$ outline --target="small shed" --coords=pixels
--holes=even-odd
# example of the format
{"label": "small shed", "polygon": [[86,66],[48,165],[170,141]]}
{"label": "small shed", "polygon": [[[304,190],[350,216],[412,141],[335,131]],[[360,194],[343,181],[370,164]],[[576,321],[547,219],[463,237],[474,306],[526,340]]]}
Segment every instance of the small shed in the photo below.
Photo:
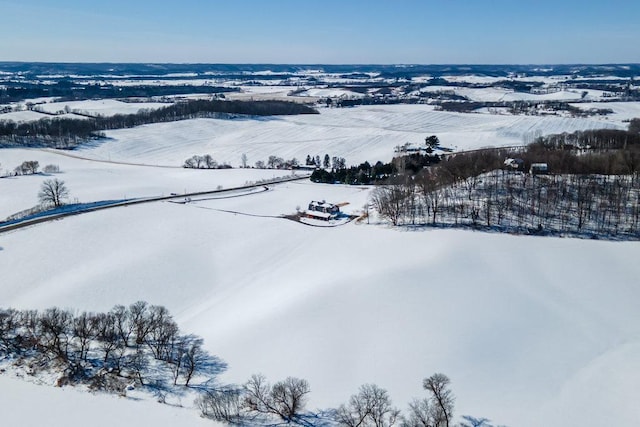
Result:
{"label": "small shed", "polygon": [[529,173],[534,175],[537,174],[544,174],[548,173],[548,164],[546,163],[532,163],[530,167]]}

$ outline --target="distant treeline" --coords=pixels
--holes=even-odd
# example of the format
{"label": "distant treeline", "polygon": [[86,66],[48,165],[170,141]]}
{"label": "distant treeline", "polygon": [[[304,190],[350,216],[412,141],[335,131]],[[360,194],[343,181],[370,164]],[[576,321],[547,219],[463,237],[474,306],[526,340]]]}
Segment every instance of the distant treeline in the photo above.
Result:
{"label": "distant treeline", "polygon": [[90,84],[76,84],[69,80],[61,80],[53,85],[47,85],[32,83],[5,83],[4,87],[0,88],[0,103],[19,102],[31,99],[45,97],[55,97],[62,101],[114,98],[137,97],[157,97],[173,95],[200,93],[212,94],[238,91],[234,88],[199,85],[159,85],[121,86]]}
{"label": "distant treeline", "polygon": [[261,116],[307,114],[318,114],[313,108],[298,103],[282,101],[233,101],[211,100],[193,100],[186,102],[181,102],[155,110],[143,109],[134,114],[123,114],[85,119],[45,118],[37,121],[17,123],[10,121],[0,121],[0,146],[42,146],[60,148],[71,148],[88,139],[103,137],[103,130],[127,128],[148,124],[206,117],[220,117],[220,114],[231,114]]}
{"label": "distant treeline", "polygon": [[15,73],[28,76],[70,75],[99,76],[109,75],[144,76],[150,75],[159,76],[173,75],[183,73],[195,74],[194,79],[213,75],[218,76],[235,75],[250,76],[259,75],[261,79],[267,70],[277,74],[298,73],[308,70],[321,70],[326,73],[351,75],[356,73],[367,77],[371,74],[379,74],[384,77],[397,78],[428,75],[436,77],[441,76],[459,76],[476,75],[511,78],[514,74],[542,76],[565,76],[572,75],[584,77],[600,78],[604,75],[622,77],[636,77],[640,72],[640,65],[636,63],[599,65],[595,64],[558,64],[554,65],[520,64],[416,64],[399,66],[392,64],[383,65],[377,64],[203,64],[139,63],[64,63],[42,62],[0,62],[0,71]]}

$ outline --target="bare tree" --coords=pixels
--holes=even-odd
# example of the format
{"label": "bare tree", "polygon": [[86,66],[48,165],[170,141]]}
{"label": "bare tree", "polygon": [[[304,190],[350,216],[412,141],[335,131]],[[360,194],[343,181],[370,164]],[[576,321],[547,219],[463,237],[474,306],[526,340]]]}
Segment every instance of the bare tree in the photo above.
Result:
{"label": "bare tree", "polygon": [[270,168],[276,168],[278,169],[282,167],[284,163],[284,159],[280,157],[273,155],[272,155],[268,157],[267,166]]}
{"label": "bare tree", "polygon": [[432,408],[429,399],[425,398],[420,400],[414,399],[409,405],[408,417],[403,419],[402,427],[431,427],[434,425],[432,415]]}
{"label": "bare tree", "polygon": [[40,192],[38,193],[38,197],[41,203],[45,205],[53,205],[54,207],[58,207],[62,205],[64,199],[68,198],[69,194],[69,191],[63,181],[56,179],[51,180],[45,180],[41,186]]}
{"label": "bare tree", "polygon": [[203,416],[214,420],[231,424],[242,425],[255,418],[248,412],[243,400],[243,390],[235,388],[225,388],[225,389],[206,391],[207,392],[196,400],[196,404],[200,409]]}
{"label": "bare tree", "polygon": [[135,344],[138,346],[144,343],[147,336],[153,325],[150,319],[148,304],[143,301],[139,301],[130,305],[129,310],[130,321],[135,335]]}
{"label": "bare tree", "polygon": [[209,169],[213,169],[217,167],[218,166],[217,162],[213,159],[211,155],[207,154],[205,154],[202,158],[205,168]]}
{"label": "bare tree", "polygon": [[103,354],[103,362],[109,369],[115,369],[116,373],[120,371],[122,362],[126,348],[120,338],[116,323],[116,319],[113,313],[99,313],[95,319],[95,326],[96,336],[99,343],[99,348]]}
{"label": "bare tree", "polygon": [[184,168],[197,168],[197,162],[195,156],[187,159],[186,159],[183,165]]}
{"label": "bare tree", "polygon": [[478,418],[467,415],[462,416],[462,417],[465,421],[460,424],[460,427],[494,427],[489,422],[491,421],[490,420],[486,418]]}
{"label": "bare tree", "polygon": [[56,356],[64,360],[68,360],[68,349],[70,338],[71,324],[73,320],[72,315],[67,311],[55,307],[45,310],[39,318],[38,328],[40,341],[45,348]]}
{"label": "bare tree", "polygon": [[185,381],[185,386],[188,386],[193,377],[198,374],[217,375],[226,369],[227,364],[217,357],[208,353],[203,347],[203,342],[202,338],[193,335],[179,336],[174,349],[175,358],[173,362],[176,366],[176,376],[174,379],[174,385],[177,381],[177,375],[181,373]]}
{"label": "bare tree", "polygon": [[39,162],[37,161],[24,161],[19,167],[22,173],[25,174],[36,174],[38,170],[39,166]]}
{"label": "bare tree", "polygon": [[361,386],[358,394],[352,395],[347,405],[342,405],[337,409],[335,417],[338,425],[349,427],[389,427],[394,425],[399,415],[400,411],[393,407],[387,391],[373,384],[366,384]]}
{"label": "bare tree", "polygon": [[60,171],[60,169],[58,165],[52,164],[47,164],[43,169],[44,172],[47,173],[59,173]]}
{"label": "bare tree", "polygon": [[278,415],[286,421],[294,420],[304,409],[306,402],[306,396],[310,391],[309,385],[306,380],[292,377],[288,377],[284,380],[274,384],[271,391],[271,399],[275,408],[277,409]]}
{"label": "bare tree", "polygon": [[372,192],[371,197],[372,204],[378,212],[381,217],[387,219],[392,222],[393,225],[398,225],[406,206],[406,194],[402,186],[398,185],[390,185],[392,186],[378,187]]}
{"label": "bare tree", "polygon": [[178,327],[167,309],[163,306],[156,306],[154,305],[149,307],[147,314],[138,319],[144,319],[144,328],[146,332],[143,339],[150,349],[154,357],[159,360],[169,360],[170,350],[170,345],[175,339],[178,333]]}
{"label": "bare tree", "polygon": [[126,307],[122,305],[115,305],[109,313],[112,317],[117,335],[123,347],[129,347],[129,339],[133,331],[133,325],[130,319],[130,314]]}
{"label": "bare tree", "polygon": [[310,391],[307,380],[290,377],[271,386],[263,375],[253,375],[249,381],[244,385],[245,397],[245,404],[249,410],[261,413],[275,415],[287,422],[295,421],[301,415],[305,405],[305,397]]}
{"label": "bare tree", "polygon": [[95,329],[96,323],[94,320],[94,315],[84,312],[72,319],[72,331],[74,346],[77,350],[78,358],[81,360],[86,361],[90,349],[91,341],[96,337]]}
{"label": "bare tree", "polygon": [[449,387],[450,381],[446,375],[439,373],[437,373],[423,380],[423,387],[432,394],[432,410],[434,425],[436,427],[449,427],[453,413],[454,403],[455,399],[452,392]]}

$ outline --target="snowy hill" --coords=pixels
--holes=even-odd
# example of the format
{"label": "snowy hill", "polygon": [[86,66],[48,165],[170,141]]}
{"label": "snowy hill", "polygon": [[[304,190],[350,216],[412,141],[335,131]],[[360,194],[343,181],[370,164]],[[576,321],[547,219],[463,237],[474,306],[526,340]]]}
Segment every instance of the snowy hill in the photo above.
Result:
{"label": "snowy hill", "polygon": [[592,119],[530,116],[504,116],[455,113],[436,111],[430,105],[394,105],[321,109],[321,114],[267,118],[246,118],[231,120],[203,119],[148,125],[136,128],[107,131],[108,140],[80,150],[83,156],[97,159],[180,166],[185,159],[196,153],[209,152],[219,163],[224,162],[238,166],[243,153],[247,155],[250,166],[259,160],[265,161],[271,155],[302,161],[309,155],[344,157],[349,164],[392,160],[394,147],[406,143],[423,144],[426,136],[437,134],[443,146],[461,150],[495,146],[523,145],[540,135],[600,128],[626,128],[626,124],[619,122],[605,122]]}
{"label": "snowy hill", "polygon": [[[48,426],[55,427],[77,427],[89,424],[95,427],[150,425],[161,427],[183,426],[192,427],[215,427],[216,423],[198,417],[197,412],[191,411],[154,402],[138,401],[105,394],[90,394],[71,388],[56,388],[36,385],[22,379],[12,378],[5,374],[0,376],[0,408],[3,425],[11,426],[32,427]],[[38,409],[32,409],[35,403]]]}
{"label": "snowy hill", "polygon": [[[204,337],[206,349],[230,364],[223,380],[242,384],[252,373],[263,373],[273,381],[296,375],[311,383],[310,408],[336,407],[367,382],[387,389],[395,405],[404,410],[411,398],[424,396],[421,380],[437,371],[449,375],[456,398],[456,420],[465,413],[513,426],[633,425],[640,417],[635,397],[640,375],[640,326],[637,315],[640,246],[635,242],[615,242],[516,236],[441,229],[392,229],[374,219],[332,228],[312,227],[280,217],[316,199],[345,204],[343,211],[360,215],[372,188],[314,184],[303,181],[270,186],[268,191],[228,197],[201,197],[184,204],[160,202],[80,215],[0,235],[1,306],[33,310],[56,306],[76,310],[104,310],[141,300],[168,307],[182,330]],[[433,111],[430,106],[386,106],[322,110],[321,115],[272,119],[192,120],[108,132],[111,140],[70,153],[107,162],[83,160],[54,152],[12,149],[0,151],[2,169],[11,169],[25,160],[59,164],[72,196],[83,202],[227,188],[289,172],[270,170],[187,170],[179,167],[188,156],[210,152],[216,160],[238,164],[243,152],[254,162],[273,154],[287,158],[326,153],[345,157],[349,163],[390,159],[394,146],[408,141],[421,143],[426,135],[437,134],[444,145],[459,149],[518,144],[531,135],[601,127],[596,120],[519,116],[468,115]],[[113,425],[212,425],[198,418],[196,410],[182,410],[153,403],[81,394],[15,382],[8,373],[0,376],[0,410],[9,416],[8,425],[66,425],[68,414],[80,405],[91,411],[114,414]],[[0,179],[0,218],[35,205],[41,181],[53,176],[34,175]],[[21,415],[14,408],[28,408],[33,401],[46,402],[46,410]],[[109,163],[120,162],[177,167]]]}

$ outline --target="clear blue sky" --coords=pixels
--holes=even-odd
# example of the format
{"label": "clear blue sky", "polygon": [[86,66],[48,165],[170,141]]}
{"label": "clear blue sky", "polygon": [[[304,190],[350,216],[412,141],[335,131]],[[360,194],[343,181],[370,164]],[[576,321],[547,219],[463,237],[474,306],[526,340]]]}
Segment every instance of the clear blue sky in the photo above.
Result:
{"label": "clear blue sky", "polygon": [[540,0],[536,1],[470,0],[318,0],[112,0],[100,2],[88,0],[0,0],[0,61],[137,62],[272,63],[410,63],[431,64],[454,63],[640,63],[640,0]]}

